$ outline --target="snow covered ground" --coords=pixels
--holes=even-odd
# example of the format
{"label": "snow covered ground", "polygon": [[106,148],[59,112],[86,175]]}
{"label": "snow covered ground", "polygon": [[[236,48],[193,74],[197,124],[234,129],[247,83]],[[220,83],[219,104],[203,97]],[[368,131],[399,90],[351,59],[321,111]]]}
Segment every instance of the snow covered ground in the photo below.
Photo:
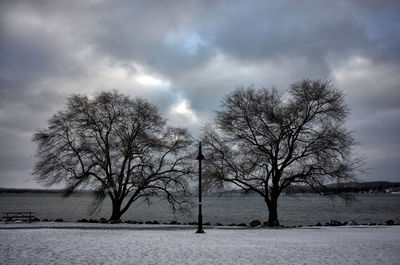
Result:
{"label": "snow covered ground", "polygon": [[[36,224],[32,227],[2,224],[0,228],[0,264],[7,264],[399,264],[400,258],[400,226],[354,227],[329,227],[307,228],[273,229],[208,229],[205,234],[195,234],[193,229],[166,228],[162,226],[143,226],[144,230],[139,226],[115,226],[109,225],[93,226],[97,229],[74,225],[56,224],[51,227],[44,227]],[[23,229],[9,229],[14,227]]]}

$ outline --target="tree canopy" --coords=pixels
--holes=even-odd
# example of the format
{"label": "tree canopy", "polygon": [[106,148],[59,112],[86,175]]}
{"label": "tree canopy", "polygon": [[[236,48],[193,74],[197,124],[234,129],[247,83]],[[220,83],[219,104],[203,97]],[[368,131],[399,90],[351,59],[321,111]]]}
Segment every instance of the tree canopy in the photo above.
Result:
{"label": "tree canopy", "polygon": [[156,107],[145,100],[140,98],[131,98],[114,91],[98,93],[93,99],[80,95],[74,95],[69,98],[65,108],[57,112],[48,122],[47,128],[36,132],[33,137],[33,141],[37,143],[37,162],[33,172],[36,176],[38,181],[46,185],[50,185],[62,182],[66,182],[66,194],[70,194],[78,188],[87,188],[95,190],[97,202],[101,203],[107,194],[112,199],[113,211],[110,220],[119,220],[135,200],[143,197],[148,199],[152,195],[165,195],[174,210],[184,208],[187,202],[180,200],[176,197],[175,192],[185,193],[188,188],[187,179],[192,170],[192,159],[189,155],[188,149],[192,143],[192,139],[186,129],[166,126],[166,122],[160,115]]}
{"label": "tree canopy", "polygon": [[224,97],[216,116],[215,123],[204,128],[203,139],[207,160],[205,160],[207,184],[214,187],[218,186],[222,187],[229,183],[248,191],[252,191],[262,196],[267,204],[269,212],[269,225],[279,225],[277,209],[278,198],[282,191],[294,184],[305,184],[320,191],[327,183],[349,180],[353,178],[355,170],[359,168],[361,160],[352,156],[352,147],[355,142],[351,133],[345,128],[344,123],[349,112],[348,108],[345,103],[343,93],[334,87],[331,82],[322,80],[305,80],[292,84],[284,94],[275,89],[239,88]]}

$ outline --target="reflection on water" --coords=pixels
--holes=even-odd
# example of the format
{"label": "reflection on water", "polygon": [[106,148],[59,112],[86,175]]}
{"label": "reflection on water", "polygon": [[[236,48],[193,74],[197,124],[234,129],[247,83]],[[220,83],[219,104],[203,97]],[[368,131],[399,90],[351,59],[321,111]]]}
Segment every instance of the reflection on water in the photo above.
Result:
{"label": "reflection on water", "polygon": [[[281,224],[288,225],[300,225],[315,224],[319,222],[324,223],[333,219],[343,221],[353,220],[359,223],[366,223],[370,222],[383,223],[389,219],[400,221],[400,194],[363,194],[356,196],[357,201],[347,204],[341,199],[332,200],[316,195],[299,195],[292,197],[282,195],[279,201],[278,211]],[[46,218],[51,219],[61,218],[68,221],[75,221],[82,218],[91,218],[96,219],[102,217],[108,218],[111,213],[111,205],[110,200],[106,199],[101,210],[89,216],[89,209],[93,201],[91,195],[73,195],[68,198],[64,198],[60,195],[48,194],[0,194],[0,211],[35,211],[40,219]],[[245,196],[205,196],[203,200],[203,218],[204,222],[229,224],[242,222],[247,223],[254,219],[266,220],[268,215],[267,208],[260,196],[253,195]],[[154,198],[150,206],[145,202],[133,204],[121,219],[125,220],[169,222],[175,220],[181,222],[191,222],[197,220],[197,208],[195,202],[191,213],[183,215],[179,213],[173,214],[167,202]],[[196,202],[197,198],[193,196],[192,201]]]}

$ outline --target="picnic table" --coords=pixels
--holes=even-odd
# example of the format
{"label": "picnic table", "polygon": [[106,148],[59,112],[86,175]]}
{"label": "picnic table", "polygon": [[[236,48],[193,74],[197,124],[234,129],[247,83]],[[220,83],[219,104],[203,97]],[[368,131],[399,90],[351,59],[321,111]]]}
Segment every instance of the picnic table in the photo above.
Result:
{"label": "picnic table", "polygon": [[5,219],[6,222],[17,220],[26,220],[30,223],[31,221],[35,219],[35,215],[34,217],[35,212],[27,211],[25,212],[3,212],[2,219]]}

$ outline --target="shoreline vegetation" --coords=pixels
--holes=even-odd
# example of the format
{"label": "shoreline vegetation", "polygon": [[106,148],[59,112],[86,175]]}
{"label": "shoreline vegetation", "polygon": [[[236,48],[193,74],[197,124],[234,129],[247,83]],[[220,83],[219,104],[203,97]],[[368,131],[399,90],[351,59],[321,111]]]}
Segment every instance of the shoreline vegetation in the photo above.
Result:
{"label": "shoreline vegetation", "polygon": [[[391,193],[400,194],[400,182],[376,181],[369,182],[352,182],[340,183],[328,184],[326,190],[321,190],[320,193],[330,193],[334,194],[347,193]],[[12,188],[0,187],[0,194],[7,193],[22,193],[45,194],[64,194],[66,190],[62,189],[41,189],[19,188]],[[290,194],[316,194],[315,190],[313,190],[306,186],[293,186],[289,189],[285,189],[285,193]],[[239,195],[249,193],[242,190],[225,190],[227,191],[211,192],[206,192],[202,194],[206,195]],[[91,190],[77,190],[73,193],[80,194],[94,194],[95,192]],[[193,192],[191,196],[197,196],[197,192]]]}

